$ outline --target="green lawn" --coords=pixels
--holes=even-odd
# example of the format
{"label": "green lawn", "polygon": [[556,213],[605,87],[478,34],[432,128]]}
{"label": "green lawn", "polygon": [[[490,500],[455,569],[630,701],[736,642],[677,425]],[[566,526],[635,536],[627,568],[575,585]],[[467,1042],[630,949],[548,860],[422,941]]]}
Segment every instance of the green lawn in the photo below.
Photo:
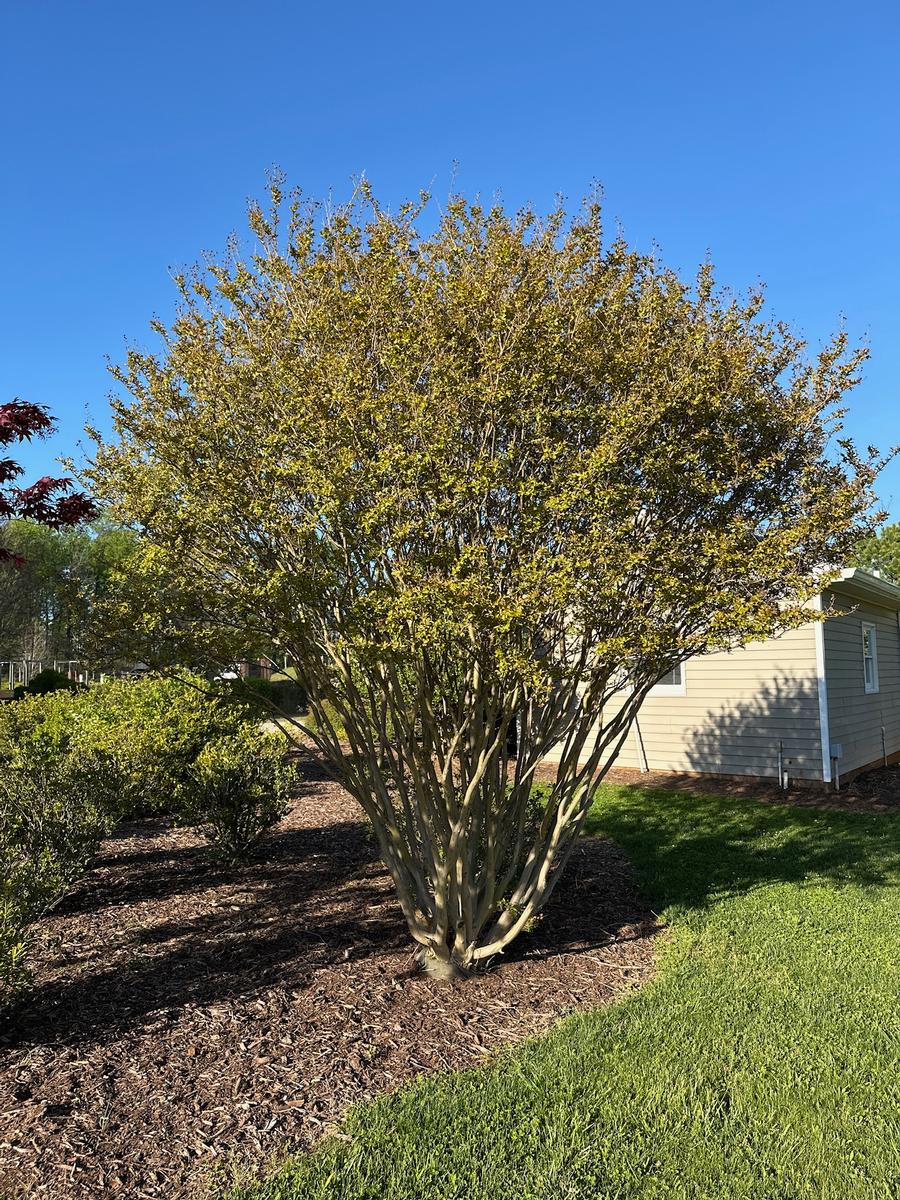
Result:
{"label": "green lawn", "polygon": [[597,801],[591,829],[613,835],[637,864],[646,894],[668,919],[656,980],[617,1006],[565,1020],[553,1034],[508,1052],[489,1069],[423,1080],[350,1114],[344,1140],[333,1139],[312,1155],[297,1157],[265,1185],[233,1193],[242,1200],[363,1200],[528,1200],[532,1198],[767,1200],[895,1200],[900,1194],[900,891],[897,886],[900,822],[895,816],[857,816],[760,805],[754,802],[606,787]]}

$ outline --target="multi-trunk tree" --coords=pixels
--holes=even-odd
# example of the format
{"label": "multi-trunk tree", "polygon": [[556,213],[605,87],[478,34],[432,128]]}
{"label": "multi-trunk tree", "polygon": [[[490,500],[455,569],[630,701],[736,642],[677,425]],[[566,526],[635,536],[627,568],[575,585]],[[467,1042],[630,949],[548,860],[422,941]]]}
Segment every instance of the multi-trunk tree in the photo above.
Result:
{"label": "multi-trunk tree", "polygon": [[[764,317],[759,294],[740,301],[720,294],[707,267],[691,282],[617,240],[605,243],[594,202],[571,220],[451,201],[437,214],[424,202],[388,215],[364,186],[348,207],[324,213],[284,199],[275,185],[270,207],[250,209],[256,245],[179,280],[183,309],[155,353],[132,352],[117,374],[126,395],[115,404],[116,437],[100,442],[87,479],[115,516],[140,528],[145,540],[106,619],[148,662],[210,665],[254,644],[275,645],[295,663],[314,716],[308,736],[369,817],[423,962],[438,973],[465,972],[497,955],[540,912],[565,865],[596,789],[650,686],[684,658],[759,637],[810,619],[803,603],[867,530],[876,463],[840,438],[842,401],[863,359],[840,335],[810,361],[800,340]],[[534,771],[551,750],[558,759],[551,784],[537,797]],[[506,734],[517,725],[515,758]]]}

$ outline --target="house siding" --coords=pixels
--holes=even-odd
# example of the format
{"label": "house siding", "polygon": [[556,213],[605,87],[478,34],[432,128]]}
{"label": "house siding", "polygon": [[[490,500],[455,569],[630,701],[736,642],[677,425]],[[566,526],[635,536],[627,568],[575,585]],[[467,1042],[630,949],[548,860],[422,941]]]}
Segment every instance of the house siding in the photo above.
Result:
{"label": "house siding", "polygon": [[[829,619],[825,624],[824,637],[830,743],[843,746],[838,768],[841,775],[881,761],[885,748],[889,757],[900,753],[900,632],[896,611],[856,599],[836,588],[826,594],[824,601],[826,608],[831,604],[850,610]],[[869,695],[865,691],[862,643],[862,623],[875,625],[876,636],[879,691]],[[885,732],[884,746],[882,742],[882,726]]]}
{"label": "house siding", "polygon": [[685,663],[685,694],[651,694],[645,701],[615,761],[618,766],[646,769],[777,778],[780,742],[787,772],[795,779],[822,781],[823,771],[814,623],[736,650],[711,654]]}

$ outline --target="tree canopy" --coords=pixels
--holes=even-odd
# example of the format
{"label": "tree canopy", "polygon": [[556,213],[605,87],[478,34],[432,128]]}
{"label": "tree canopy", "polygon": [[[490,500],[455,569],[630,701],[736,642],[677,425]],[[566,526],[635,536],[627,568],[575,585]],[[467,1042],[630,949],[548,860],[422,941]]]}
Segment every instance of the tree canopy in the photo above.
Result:
{"label": "tree canopy", "polygon": [[[107,617],[152,662],[224,663],[256,638],[293,660],[316,718],[309,737],[371,818],[413,936],[430,965],[466,969],[497,954],[540,910],[561,872],[593,794],[650,686],[684,658],[766,635],[810,618],[804,603],[870,528],[875,455],[860,455],[841,434],[842,403],[864,360],[841,333],[812,358],[800,338],[764,315],[762,294],[736,299],[718,289],[708,264],[690,281],[619,239],[604,240],[599,204],[592,200],[571,219],[561,209],[544,218],[453,198],[435,218],[425,199],[388,214],[365,185],[347,206],[326,212],[284,196],[275,182],[269,206],[251,206],[252,252],[239,248],[178,280],[183,308],[155,353],[133,350],[116,374],[125,394],[115,404],[115,437],[99,441],[87,478],[115,517],[139,527],[146,541]],[[555,746],[559,762],[548,801],[536,810],[531,798],[535,767]],[[518,756],[508,758],[507,731],[518,726]]]}
{"label": "tree canopy", "polygon": [[56,530],[31,520],[16,518],[0,528],[0,549],[7,559],[0,558],[0,659],[57,660],[81,659],[86,655],[93,612],[111,577],[134,547],[135,535],[102,519],[87,527]]}
{"label": "tree canopy", "polygon": [[858,565],[879,571],[895,582],[900,582],[900,521],[885,526],[876,534],[862,541],[857,550],[853,561]]}

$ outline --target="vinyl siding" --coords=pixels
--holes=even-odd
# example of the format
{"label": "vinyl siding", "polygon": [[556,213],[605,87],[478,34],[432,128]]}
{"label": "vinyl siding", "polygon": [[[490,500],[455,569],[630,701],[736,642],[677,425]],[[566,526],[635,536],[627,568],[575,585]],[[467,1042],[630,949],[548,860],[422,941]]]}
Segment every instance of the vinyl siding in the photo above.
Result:
{"label": "vinyl siding", "polygon": [[715,774],[777,777],[779,742],[783,744],[785,767],[793,778],[815,781],[823,776],[814,628],[812,624],[742,648],[694,659],[685,664],[685,694],[652,694],[646,699],[616,761],[618,766]]}
{"label": "vinyl siding", "polygon": [[[830,742],[841,744],[843,753],[838,765],[841,775],[882,760],[883,750],[881,730],[884,726],[886,750],[889,756],[900,753],[900,632],[895,611],[852,599],[836,588],[825,596],[826,606],[830,600],[847,609],[853,606],[853,610],[826,621],[824,636]],[[865,693],[862,640],[862,623],[875,625],[876,634],[879,692],[870,694]]]}

